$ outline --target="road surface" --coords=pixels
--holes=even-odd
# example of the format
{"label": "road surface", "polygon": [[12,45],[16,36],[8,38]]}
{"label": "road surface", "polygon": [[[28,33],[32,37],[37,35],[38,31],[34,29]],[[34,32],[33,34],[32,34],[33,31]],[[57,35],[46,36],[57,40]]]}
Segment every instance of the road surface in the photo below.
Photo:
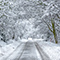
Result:
{"label": "road surface", "polygon": [[50,59],[47,55],[41,48],[41,46],[38,46],[40,45],[36,42],[29,41],[27,42],[22,42],[19,47],[14,51],[16,52],[14,52],[5,59],[3,60],[50,60]]}

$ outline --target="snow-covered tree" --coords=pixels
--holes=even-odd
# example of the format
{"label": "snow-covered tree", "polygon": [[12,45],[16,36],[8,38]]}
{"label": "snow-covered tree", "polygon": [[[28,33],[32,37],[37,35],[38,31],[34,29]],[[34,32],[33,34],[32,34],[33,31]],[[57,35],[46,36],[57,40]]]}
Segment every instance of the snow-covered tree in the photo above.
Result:
{"label": "snow-covered tree", "polygon": [[[59,25],[60,21],[59,22],[60,18],[59,13],[60,15],[59,11],[60,11],[59,5],[59,1],[53,1],[49,4],[48,5],[45,11],[44,10],[44,14],[41,18],[42,20],[43,18],[43,20],[46,24],[51,32],[53,33],[54,37],[56,43],[58,43],[58,41],[57,34],[58,36],[57,30],[58,30],[59,33],[59,30],[57,29],[55,29],[59,27],[60,29]],[[58,4],[57,5],[57,3],[58,3]]]}
{"label": "snow-covered tree", "polygon": [[59,22],[60,24],[60,16],[58,15],[60,15],[59,0],[58,1],[56,0],[53,1],[49,0],[50,1],[46,0],[0,0],[0,13],[1,11],[0,16],[0,35],[3,34],[4,35],[6,39],[5,40],[13,39],[18,40],[18,36],[20,38],[26,38],[30,37],[35,38],[41,38],[39,37],[43,34],[47,34],[51,33],[52,34],[49,30],[49,28],[53,31],[52,21],[51,20],[55,21],[54,22],[54,24],[56,31],[57,36],[59,36],[60,32],[59,31],[60,27]]}

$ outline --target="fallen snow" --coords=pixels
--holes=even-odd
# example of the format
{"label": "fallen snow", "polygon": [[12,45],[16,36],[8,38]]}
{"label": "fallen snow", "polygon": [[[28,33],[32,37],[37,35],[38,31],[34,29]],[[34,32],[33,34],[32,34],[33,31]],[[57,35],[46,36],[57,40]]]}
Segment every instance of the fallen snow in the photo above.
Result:
{"label": "fallen snow", "polygon": [[42,41],[38,42],[40,46],[43,50],[50,58],[52,60],[60,60],[60,46],[57,44],[56,44],[49,42],[43,42],[45,41],[41,42]]}
{"label": "fallen snow", "polygon": [[27,42],[29,40],[25,39],[23,39],[19,41],[23,42]]}
{"label": "fallen snow", "polygon": [[0,40],[0,49],[1,47],[6,45],[6,43]]}
{"label": "fallen snow", "polygon": [[18,46],[19,44],[20,46],[20,42],[12,40],[11,39],[8,43],[10,44],[6,44],[5,42],[1,41],[0,44],[1,45],[0,50],[0,60],[2,60],[10,55]]}
{"label": "fallen snow", "polygon": [[33,41],[45,41],[45,39],[33,39]]}
{"label": "fallen snow", "polygon": [[9,56],[6,60],[17,60],[22,52],[23,49],[25,44],[23,42],[14,52],[14,53]]}
{"label": "fallen snow", "polygon": [[[52,60],[60,60],[60,45],[59,44],[55,44],[50,42],[46,42],[42,39],[34,39],[30,38],[28,39],[22,39],[21,41],[17,41],[11,40],[8,42],[7,43],[9,44],[4,43],[6,42],[1,41],[0,44],[0,60],[3,60],[7,57],[12,53],[13,53],[13,51],[22,43],[20,42],[25,42],[29,41],[37,42],[39,45],[43,50],[50,58]],[[13,55],[16,56],[18,55],[19,51],[21,51],[21,49],[19,47],[17,51],[15,51],[15,53],[12,55],[10,56],[13,57],[12,59],[14,59],[14,58]],[[36,49],[37,55],[39,57],[37,50]],[[34,40],[35,40],[36,41],[34,41]],[[2,46],[2,44],[3,44],[3,45]],[[21,47],[22,49],[22,46]],[[41,58],[41,57],[40,56],[40,58]],[[9,59],[10,59],[10,58],[9,57]]]}

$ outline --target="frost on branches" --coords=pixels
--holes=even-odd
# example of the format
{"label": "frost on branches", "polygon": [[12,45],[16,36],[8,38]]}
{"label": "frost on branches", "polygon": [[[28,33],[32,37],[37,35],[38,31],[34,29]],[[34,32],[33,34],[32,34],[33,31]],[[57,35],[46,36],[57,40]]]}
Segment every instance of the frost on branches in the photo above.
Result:
{"label": "frost on branches", "polygon": [[60,33],[59,29],[60,31],[60,7],[59,9],[60,5],[60,1],[58,0],[53,0],[55,1],[49,0],[50,1],[46,0],[0,0],[0,35],[1,39],[0,40],[2,40],[6,41],[10,39],[13,39],[18,40],[18,38],[23,39],[21,38],[26,38],[27,39],[29,37],[36,38],[40,38],[43,33],[45,37],[48,38],[50,37],[50,34],[53,39],[52,35],[53,37],[54,35],[52,31],[53,31],[52,21],[54,21],[55,32],[56,32],[57,37],[58,41],[60,38],[59,37]]}

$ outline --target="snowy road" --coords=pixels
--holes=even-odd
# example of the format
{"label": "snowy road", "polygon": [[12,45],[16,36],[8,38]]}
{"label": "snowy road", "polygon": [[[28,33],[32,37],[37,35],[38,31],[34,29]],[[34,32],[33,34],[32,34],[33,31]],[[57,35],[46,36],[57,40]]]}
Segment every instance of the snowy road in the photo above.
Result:
{"label": "snowy road", "polygon": [[[23,39],[22,41],[19,42],[19,43],[18,42],[15,42],[13,44],[8,45],[8,47],[4,49],[7,49],[7,51],[5,52],[5,50],[2,50],[2,52],[0,52],[0,60],[60,60],[60,45],[49,42],[46,42],[46,41],[40,41],[38,40],[33,42],[33,40],[31,40],[29,41],[29,40],[25,40]],[[1,55],[1,54],[4,54],[4,55]],[[9,50],[9,49],[11,49]],[[15,46],[14,46],[15,45]],[[16,47],[16,48],[15,48]],[[5,54],[4,53],[5,53]]]}
{"label": "snowy road", "polygon": [[36,48],[34,43],[32,42],[27,42],[24,48],[23,54],[22,55],[20,59],[18,60],[41,60],[40,54],[39,53]]}
{"label": "snowy road", "polygon": [[13,53],[6,59],[4,60],[50,60],[50,59],[46,54],[45,52],[44,54],[44,52],[39,45],[40,44],[30,41],[26,42],[22,42],[20,46],[16,49],[14,53]]}

